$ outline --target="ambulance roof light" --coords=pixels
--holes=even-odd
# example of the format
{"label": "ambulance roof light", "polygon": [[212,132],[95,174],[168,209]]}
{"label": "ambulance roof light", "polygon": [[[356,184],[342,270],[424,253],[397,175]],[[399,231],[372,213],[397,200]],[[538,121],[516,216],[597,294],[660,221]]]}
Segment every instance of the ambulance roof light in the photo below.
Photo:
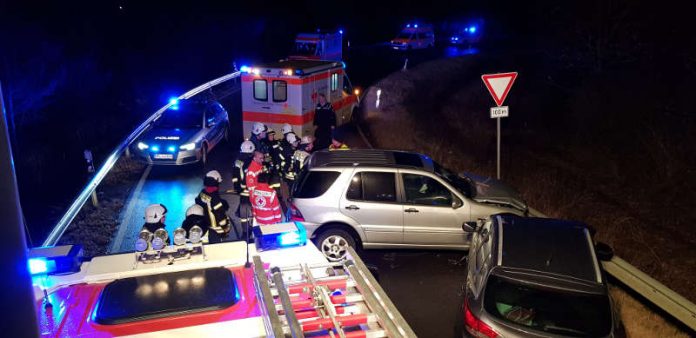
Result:
{"label": "ambulance roof light", "polygon": [[248,73],[252,70],[251,69],[250,67],[246,65],[242,65],[240,68],[240,72],[243,73]]}
{"label": "ambulance roof light", "polygon": [[475,33],[477,29],[476,26],[473,26],[469,27],[469,32],[470,34],[474,34]]}

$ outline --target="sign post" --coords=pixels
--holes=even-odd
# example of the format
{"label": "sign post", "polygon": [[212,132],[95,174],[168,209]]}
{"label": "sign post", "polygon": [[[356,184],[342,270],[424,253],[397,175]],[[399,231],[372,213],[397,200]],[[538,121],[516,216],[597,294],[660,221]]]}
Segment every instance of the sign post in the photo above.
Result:
{"label": "sign post", "polygon": [[507,106],[502,106],[518,74],[516,71],[508,73],[486,74],[482,75],[482,80],[493,98],[497,106],[490,108],[490,112],[491,118],[497,119],[497,179],[501,179],[500,168],[501,123],[499,119],[509,116],[509,110]]}

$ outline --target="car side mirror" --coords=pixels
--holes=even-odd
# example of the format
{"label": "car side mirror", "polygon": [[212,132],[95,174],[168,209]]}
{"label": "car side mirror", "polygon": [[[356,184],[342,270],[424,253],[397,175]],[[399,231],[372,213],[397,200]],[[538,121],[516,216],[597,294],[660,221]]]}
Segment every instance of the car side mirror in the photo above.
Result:
{"label": "car side mirror", "polygon": [[608,261],[612,259],[614,254],[613,249],[608,244],[601,242],[597,242],[595,245],[595,252],[598,259],[602,261]]}
{"label": "car side mirror", "polygon": [[467,233],[471,233],[476,232],[477,228],[477,222],[464,222],[462,225],[462,230]]}

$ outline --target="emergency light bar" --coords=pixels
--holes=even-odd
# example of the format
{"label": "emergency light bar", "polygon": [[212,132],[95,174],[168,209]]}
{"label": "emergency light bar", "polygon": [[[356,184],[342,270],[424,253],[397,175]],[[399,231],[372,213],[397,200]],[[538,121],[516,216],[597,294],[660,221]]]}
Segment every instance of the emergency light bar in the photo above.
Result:
{"label": "emergency light bar", "polygon": [[298,222],[287,222],[268,225],[255,226],[253,230],[256,244],[257,250],[262,251],[289,247],[302,246],[306,244],[307,238],[306,230],[302,224]]}
{"label": "emergency light bar", "polygon": [[49,247],[40,247],[30,249],[28,253],[28,263],[29,271],[31,275],[77,272],[80,270],[80,259],[83,255],[83,250],[81,245],[66,245],[65,246]]}

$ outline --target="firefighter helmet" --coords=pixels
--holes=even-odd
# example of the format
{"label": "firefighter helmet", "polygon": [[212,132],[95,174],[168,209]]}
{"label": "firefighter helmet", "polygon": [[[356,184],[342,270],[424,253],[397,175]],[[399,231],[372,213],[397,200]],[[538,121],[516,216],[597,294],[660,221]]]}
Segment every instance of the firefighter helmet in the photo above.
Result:
{"label": "firefighter helmet", "polygon": [[281,131],[283,134],[287,134],[292,132],[292,128],[290,124],[286,123],[282,126]]}
{"label": "firefighter helmet", "polygon": [[266,127],[263,123],[259,122],[255,122],[252,127],[252,132],[254,135],[258,135],[265,131],[266,129]]}
{"label": "firefighter helmet", "polygon": [[218,182],[216,183],[220,183],[222,182],[222,178],[220,173],[216,170],[211,170],[206,174],[206,178],[211,178]]}
{"label": "firefighter helmet", "polygon": [[286,141],[291,144],[296,145],[296,143],[298,140],[297,135],[291,132],[286,135]]}
{"label": "firefighter helmet", "polygon": [[241,143],[240,149],[241,153],[243,153],[250,154],[254,152],[255,148],[255,147],[254,143],[248,140],[245,141]]}
{"label": "firefighter helmet", "polygon": [[203,207],[197,204],[195,204],[191,206],[186,210],[186,215],[187,217],[193,215],[204,216],[204,211]]}
{"label": "firefighter helmet", "polygon": [[313,142],[314,141],[314,137],[307,135],[302,137],[301,140],[300,144],[309,144]]}
{"label": "firefighter helmet", "polygon": [[146,223],[156,223],[160,222],[165,215],[166,215],[167,211],[166,207],[162,204],[150,204],[145,210],[145,217]]}

